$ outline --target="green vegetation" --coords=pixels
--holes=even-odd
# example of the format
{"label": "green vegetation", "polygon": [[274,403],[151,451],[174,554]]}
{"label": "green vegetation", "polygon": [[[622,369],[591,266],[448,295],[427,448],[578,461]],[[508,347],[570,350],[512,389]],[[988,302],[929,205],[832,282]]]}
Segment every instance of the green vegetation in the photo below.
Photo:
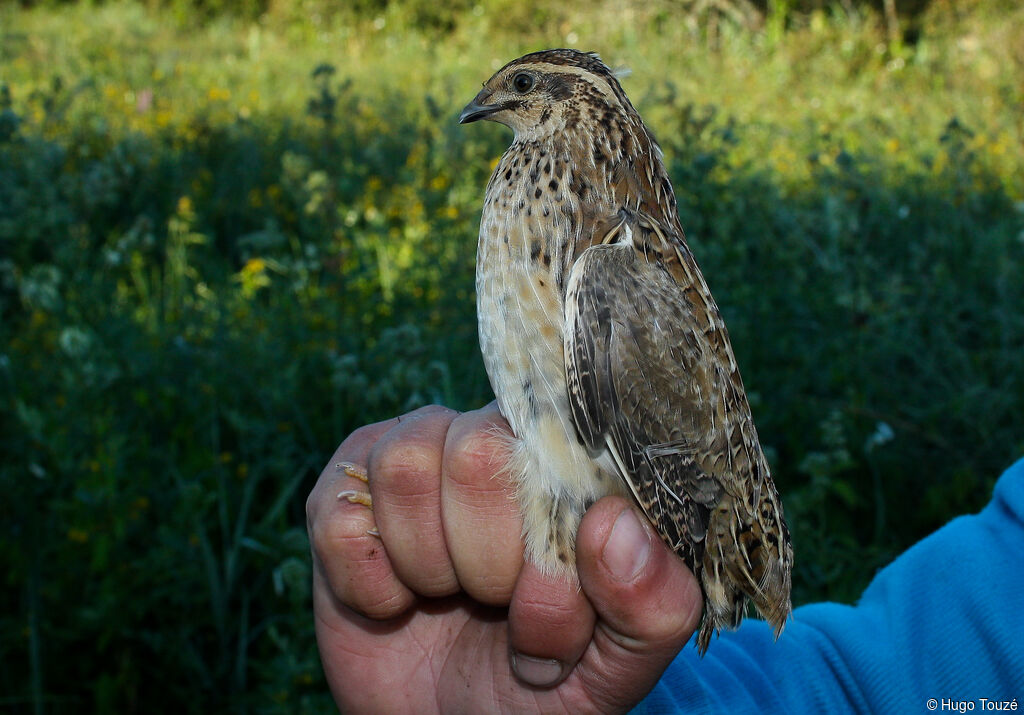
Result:
{"label": "green vegetation", "polygon": [[915,43],[894,39],[871,11],[848,8],[788,14],[777,2],[759,28],[685,12],[671,2],[577,4],[566,9],[461,3],[448,15],[421,3],[361,3],[345,13],[314,1],[263,4],[256,20],[206,13],[200,22],[184,1],[155,12],[124,4],[0,10],[0,528],[0,559],[6,579],[0,602],[0,705],[28,712],[330,712],[312,636],[303,499],[337,443],[356,427],[432,401],[470,409],[491,399],[476,348],[473,296],[475,233],[486,176],[510,137],[498,126],[457,127],[454,116],[496,66],[528,50],[567,45],[599,50],[608,62],[633,68],[625,87],[663,144],[692,247],[725,314],[795,536],[795,600],[854,599],[875,570],[924,533],[986,502],[994,477],[1024,450],[1024,84],[1024,11],[1014,3],[934,4],[914,19]]}

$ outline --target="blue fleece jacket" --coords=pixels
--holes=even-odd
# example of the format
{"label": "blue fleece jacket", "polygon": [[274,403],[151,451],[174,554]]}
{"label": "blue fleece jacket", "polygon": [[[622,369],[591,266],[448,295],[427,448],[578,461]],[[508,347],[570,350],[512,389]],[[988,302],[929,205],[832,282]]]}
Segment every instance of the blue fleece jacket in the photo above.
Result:
{"label": "blue fleece jacket", "polygon": [[748,619],[736,632],[721,634],[702,660],[690,646],[677,657],[654,690],[634,711],[640,713],[848,713],[993,712],[1007,705],[1024,714],[1024,458],[1000,476],[990,503],[977,515],[959,517],[906,551],[874,577],[855,607],[829,602],[798,607],[777,643],[765,623]]}

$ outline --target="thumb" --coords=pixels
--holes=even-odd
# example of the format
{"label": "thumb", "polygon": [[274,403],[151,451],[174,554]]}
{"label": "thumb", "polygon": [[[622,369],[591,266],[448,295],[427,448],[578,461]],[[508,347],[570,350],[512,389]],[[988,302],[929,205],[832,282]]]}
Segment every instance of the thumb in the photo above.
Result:
{"label": "thumb", "polygon": [[577,565],[581,585],[598,618],[591,647],[583,660],[592,660],[592,667],[578,669],[593,701],[607,705],[610,710],[628,709],[641,700],[655,685],[665,669],[689,639],[698,625],[703,605],[700,587],[685,563],[664,544],[644,517],[622,498],[610,497],[597,502],[586,514],[580,525],[577,542]]}

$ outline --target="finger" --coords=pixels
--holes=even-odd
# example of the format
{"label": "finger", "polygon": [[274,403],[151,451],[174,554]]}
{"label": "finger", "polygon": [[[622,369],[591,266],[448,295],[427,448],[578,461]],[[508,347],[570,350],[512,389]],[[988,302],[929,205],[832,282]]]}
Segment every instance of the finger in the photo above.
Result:
{"label": "finger", "polygon": [[512,432],[493,403],[479,410],[463,413],[452,422],[447,436],[442,467],[442,504],[446,542],[460,585],[476,601],[492,605],[508,605],[523,561],[522,522],[513,487],[503,471],[509,455],[507,444]]}
{"label": "finger", "polygon": [[577,543],[577,565],[583,589],[598,615],[593,641],[584,658],[592,667],[576,669],[594,700],[611,708],[631,706],[648,692],[697,627],[703,605],[700,588],[690,570],[661,540],[644,517],[622,498],[610,497],[600,501],[589,510],[581,523]]}
{"label": "finger", "polygon": [[365,465],[373,445],[390,429],[400,423],[394,419],[360,428],[351,434],[335,452],[307,500],[307,525],[316,576],[314,580],[315,604],[320,618],[330,617],[320,609],[344,604],[370,617],[385,618],[403,612],[415,602],[415,596],[395,574],[380,539],[369,532],[375,527],[373,512],[362,505],[337,498],[340,491],[350,489],[366,489],[366,485],[347,474],[336,465],[346,462],[356,465]]}
{"label": "finger", "polygon": [[370,451],[368,463],[375,520],[392,566],[403,583],[418,594],[429,596],[443,596],[458,592],[459,586],[446,546],[441,514],[441,466],[446,437],[450,425],[459,413],[443,407],[431,406],[422,408],[402,417],[400,422],[382,435]]}
{"label": "finger", "polygon": [[540,687],[551,687],[562,681],[572,670],[592,639],[595,623],[595,613],[575,578],[544,576],[534,564],[527,562],[522,570],[514,592],[509,612],[510,665],[518,678],[529,685]]}

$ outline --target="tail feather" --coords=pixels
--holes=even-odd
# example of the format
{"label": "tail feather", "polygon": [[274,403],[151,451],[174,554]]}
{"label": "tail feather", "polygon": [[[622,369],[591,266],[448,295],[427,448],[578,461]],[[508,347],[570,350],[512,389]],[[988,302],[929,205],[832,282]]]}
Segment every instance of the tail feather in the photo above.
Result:
{"label": "tail feather", "polygon": [[727,494],[711,513],[706,545],[699,576],[705,597],[705,611],[698,638],[698,649],[703,655],[713,635],[723,628],[735,629],[742,619],[747,599],[752,601],[757,611],[774,629],[776,638],[780,635],[791,612],[790,590],[793,553],[788,534],[776,494],[770,493],[752,512],[740,501]]}

